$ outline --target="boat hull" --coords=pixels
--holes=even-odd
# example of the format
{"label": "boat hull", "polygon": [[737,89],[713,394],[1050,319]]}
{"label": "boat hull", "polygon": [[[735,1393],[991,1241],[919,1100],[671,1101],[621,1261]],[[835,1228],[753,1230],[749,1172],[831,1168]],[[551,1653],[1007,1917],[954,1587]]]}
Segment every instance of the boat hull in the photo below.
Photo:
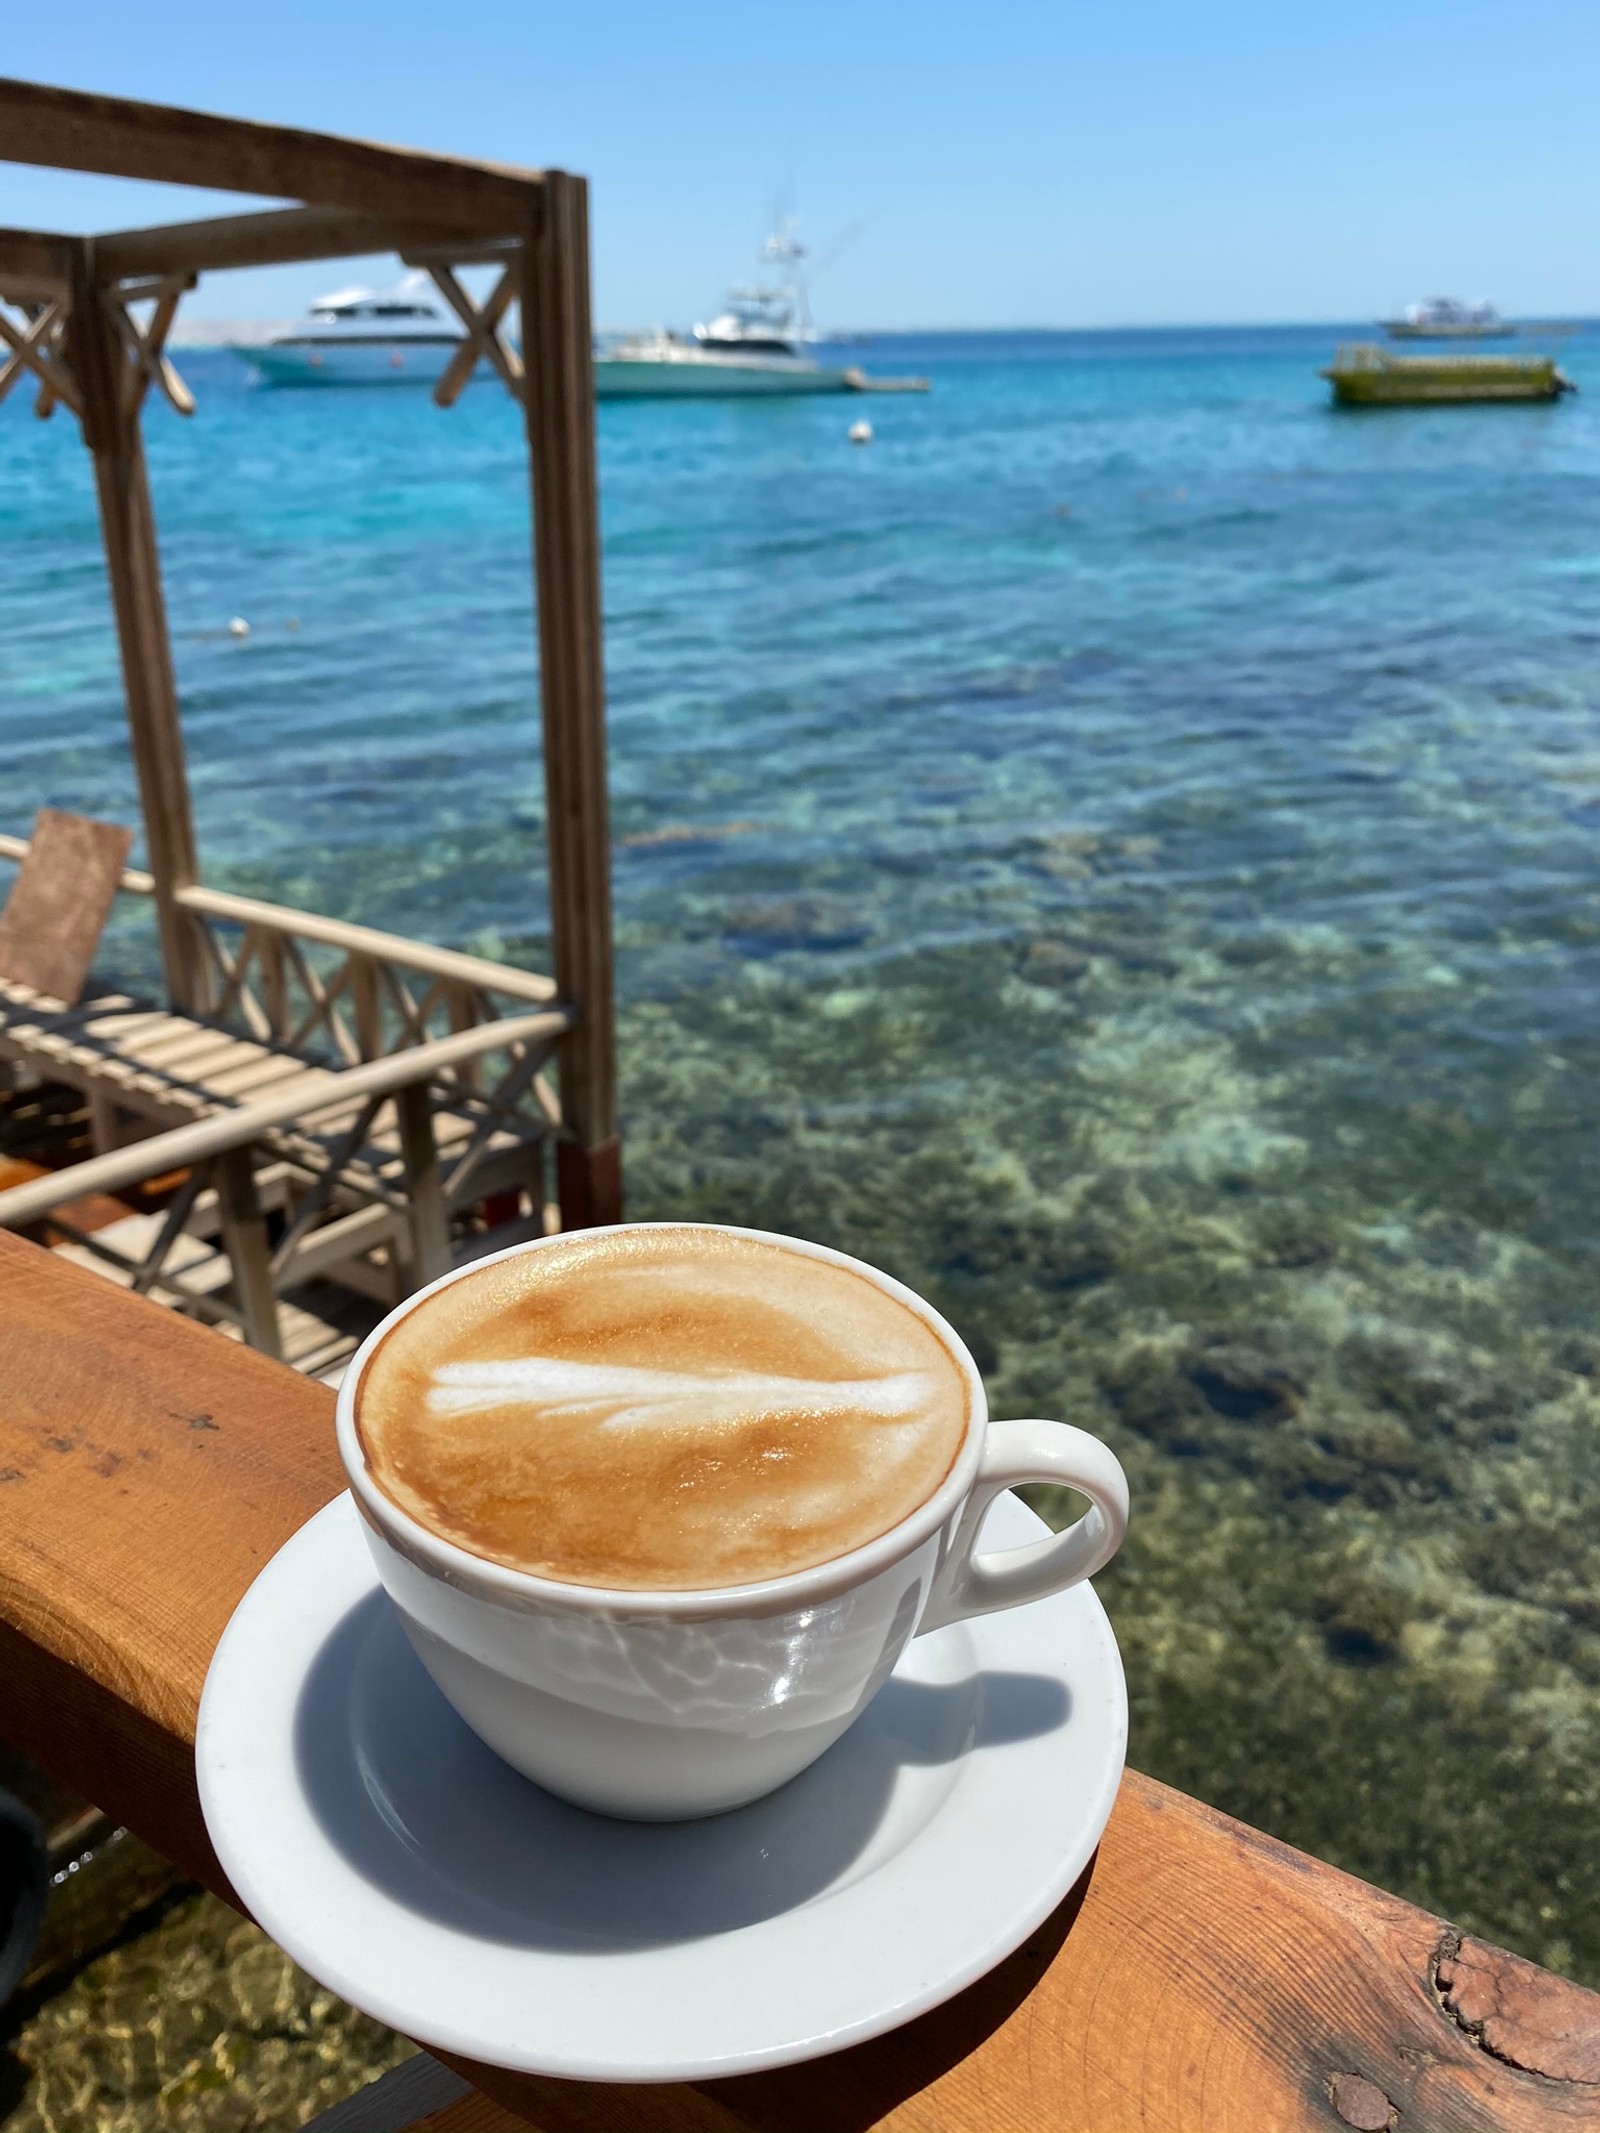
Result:
{"label": "boat hull", "polygon": [[1336,404],[1353,407],[1550,401],[1576,389],[1552,358],[1501,356],[1392,356],[1375,347],[1342,351],[1332,367],[1322,373],[1330,382]]}
{"label": "boat hull", "polygon": [[431,386],[440,378],[455,353],[456,342],[442,341],[406,345],[393,343],[247,346],[235,344],[234,352],[253,370],[259,383],[272,386],[313,387],[342,386]]}
{"label": "boat hull", "polygon": [[766,364],[697,358],[666,359],[601,356],[594,363],[596,399],[775,397],[847,392],[853,388],[844,372],[806,364]]}
{"label": "boat hull", "polygon": [[1383,321],[1384,330],[1392,339],[1408,341],[1482,341],[1514,338],[1518,330],[1515,325],[1503,322],[1489,324],[1419,325],[1401,321]]}

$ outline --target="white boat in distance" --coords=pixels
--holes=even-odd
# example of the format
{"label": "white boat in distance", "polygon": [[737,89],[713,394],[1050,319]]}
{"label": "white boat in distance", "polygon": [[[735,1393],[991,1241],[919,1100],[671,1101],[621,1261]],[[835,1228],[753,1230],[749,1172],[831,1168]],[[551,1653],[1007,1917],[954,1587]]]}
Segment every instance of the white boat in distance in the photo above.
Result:
{"label": "white boat in distance", "polygon": [[594,366],[596,398],[773,396],[861,390],[861,372],[823,366],[809,350],[817,338],[797,266],[806,250],[788,227],[767,239],[762,258],[787,263],[791,277],[781,284],[737,288],[730,292],[725,309],[708,324],[697,324],[689,337],[664,330],[623,338],[597,350]]}
{"label": "white boat in distance", "polygon": [[302,386],[363,385],[432,385],[441,376],[465,333],[460,321],[435,297],[429,276],[416,271],[385,292],[355,286],[316,300],[304,320],[262,342],[229,344],[263,384]]}
{"label": "white boat in distance", "polygon": [[1518,330],[1485,299],[1472,304],[1446,297],[1434,297],[1409,306],[1402,317],[1382,321],[1385,331],[1394,339],[1491,339],[1513,337]]}
{"label": "white boat in distance", "polygon": [[[596,398],[764,396],[876,390],[926,391],[926,380],[871,380],[857,367],[827,368],[809,352],[816,335],[798,279],[782,286],[735,289],[722,313],[687,338],[661,330],[596,349],[594,371]],[[439,300],[428,275],[414,271],[389,291],[352,287],[318,299],[304,320],[262,340],[226,342],[265,386],[434,385],[465,337],[462,323]],[[764,257],[798,262],[805,248],[787,231],[768,240]],[[491,374],[481,361],[474,376]]]}

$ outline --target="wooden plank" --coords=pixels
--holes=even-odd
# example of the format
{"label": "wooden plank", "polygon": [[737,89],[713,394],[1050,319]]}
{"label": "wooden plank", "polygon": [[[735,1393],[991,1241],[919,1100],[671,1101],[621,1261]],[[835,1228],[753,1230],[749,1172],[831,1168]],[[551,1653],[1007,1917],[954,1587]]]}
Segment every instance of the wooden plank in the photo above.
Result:
{"label": "wooden plank", "polygon": [[208,1070],[203,1079],[206,1095],[233,1103],[253,1100],[269,1090],[276,1091],[293,1076],[319,1073],[291,1055],[258,1049],[255,1058],[217,1070]]}
{"label": "wooden plank", "polygon": [[[1264,2133],[1389,2125],[1439,2133],[1600,2128],[1600,2000],[1135,1774],[1129,1775],[1093,1868],[1073,1896],[1022,1950],[950,2004],[888,2037],[805,2067],[708,2085],[636,2089],[542,2081],[463,2066],[473,2084],[544,2133],[859,2133],[946,2133],[969,2126],[1004,2133]],[[212,1887],[221,1879],[197,1809],[192,1762],[195,1715],[206,1666],[229,1613],[267,1557],[340,1488],[328,1391],[9,1237],[0,1242],[0,1578],[0,1680],[12,1740]]]}
{"label": "wooden plank", "polygon": [[36,815],[28,851],[0,915],[0,977],[34,988],[70,1006],[78,1001],[119,887],[120,875],[133,840],[130,828],[44,807]]}
{"label": "wooden plank", "polygon": [[416,2122],[407,2133],[527,2133],[529,2122],[478,2091],[469,2090],[467,2094]]}
{"label": "wooden plank", "polygon": [[133,1063],[175,1076],[182,1070],[186,1079],[202,1075],[212,1068],[273,1055],[266,1048],[202,1021],[176,1015],[167,1017],[163,1025],[130,1037],[115,1025],[109,1035],[117,1055]]}
{"label": "wooden plank", "polygon": [[0,77],[0,138],[8,160],[359,210],[481,236],[524,221],[539,192],[538,172]]}
{"label": "wooden plank", "polygon": [[[67,325],[67,356],[83,398],[83,430],[94,464],[107,566],[122,663],[125,699],[168,989],[177,1006],[203,1008],[205,989],[190,917],[175,904],[176,892],[197,879],[198,866],[157,541],[137,410],[129,410],[121,384],[126,361],[105,294],[98,286],[92,242],[84,241],[74,255],[71,308]],[[0,82],[0,138],[5,135],[5,85]]]}
{"label": "wooden plank", "polygon": [[[147,871],[124,867],[119,885],[123,892],[154,895],[154,878]],[[0,858],[19,862],[26,857],[29,840],[6,833],[0,833]]]}
{"label": "wooden plank", "polygon": [[[107,233],[96,238],[96,258],[101,277],[108,282],[135,276],[207,271],[404,251],[441,242],[438,229],[385,216],[326,207],[301,207]],[[0,233],[0,281],[6,264],[5,233]],[[444,248],[472,247],[472,240],[462,236]]]}
{"label": "wooden plank", "polygon": [[574,1139],[560,1157],[561,1214],[567,1227],[619,1220],[622,1204],[620,1156],[617,1143],[614,986],[601,599],[586,183],[562,171],[546,173],[545,217],[525,242],[520,284],[525,363],[524,402],[531,466],[553,955],[556,987],[578,1009],[579,1024],[560,1051],[561,1106]]}
{"label": "wooden plank", "polygon": [[75,240],[68,235],[0,227],[0,292],[14,292],[13,301],[49,292],[62,293],[68,283]]}

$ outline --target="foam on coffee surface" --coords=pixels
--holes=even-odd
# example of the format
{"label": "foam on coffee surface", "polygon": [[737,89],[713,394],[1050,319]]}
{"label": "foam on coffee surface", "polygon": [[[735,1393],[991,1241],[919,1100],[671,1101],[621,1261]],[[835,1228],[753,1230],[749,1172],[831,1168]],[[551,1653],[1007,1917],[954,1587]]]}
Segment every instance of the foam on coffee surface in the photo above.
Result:
{"label": "foam on coffee surface", "polygon": [[780,1247],[685,1224],[559,1242],[501,1261],[451,1284],[399,1321],[379,1345],[357,1388],[357,1426],[369,1468],[383,1492],[427,1529],[481,1556],[558,1581],[628,1589],[708,1589],[784,1575],[837,1557],[891,1529],[934,1493],[951,1469],[968,1425],[967,1381],[950,1350],[923,1318],[853,1271]]}

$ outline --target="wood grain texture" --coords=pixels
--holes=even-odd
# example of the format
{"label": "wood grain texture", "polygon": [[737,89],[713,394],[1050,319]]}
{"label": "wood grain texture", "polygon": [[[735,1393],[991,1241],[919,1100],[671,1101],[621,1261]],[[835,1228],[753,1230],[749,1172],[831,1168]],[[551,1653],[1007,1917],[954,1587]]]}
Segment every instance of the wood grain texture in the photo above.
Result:
{"label": "wood grain texture", "polygon": [[[586,183],[565,172],[546,173],[543,217],[524,244],[519,283],[524,347],[524,401],[531,465],[553,961],[557,991],[578,1009],[579,1024],[560,1052],[562,1110],[579,1150],[601,1150],[617,1133],[613,951],[600,566]],[[564,1227],[618,1220],[621,1212],[620,1157],[567,1168],[561,1184]],[[569,1189],[587,1204],[569,1206]]]}
{"label": "wood grain texture", "polygon": [[50,289],[58,290],[64,287],[70,275],[73,240],[63,234],[0,227],[0,289],[13,289],[19,297]]}
{"label": "wood grain texture", "polygon": [[[547,2133],[950,2133],[973,2127],[1004,2133],[1184,2133],[1380,2127],[1431,2133],[1600,2128],[1600,1999],[1144,1778],[1130,1773],[1092,1870],[1041,1931],[983,1982],[903,2030],[807,2067],[700,2086],[618,2088],[527,2079],[468,2064],[459,2070],[506,2109]],[[268,1556],[340,1488],[328,1391],[9,1237],[0,1236],[0,1674],[6,1734],[213,1887],[221,1885],[196,1804],[191,1751],[197,1701],[212,1648],[233,1607]]]}
{"label": "wood grain texture", "polygon": [[[101,278],[108,282],[135,276],[229,269],[399,251],[438,240],[438,231],[420,223],[326,207],[303,207],[126,230],[96,237],[96,259]],[[0,233],[0,271],[6,260],[4,233]]]}
{"label": "wood grain texture", "polygon": [[0,914],[0,977],[35,989],[69,1006],[78,1001],[112,907],[132,841],[131,829],[44,807],[35,818],[28,851]]}
{"label": "wood grain texture", "polygon": [[520,226],[538,192],[540,173],[160,105],[0,77],[0,137],[8,160],[353,209],[481,235],[508,220]]}

